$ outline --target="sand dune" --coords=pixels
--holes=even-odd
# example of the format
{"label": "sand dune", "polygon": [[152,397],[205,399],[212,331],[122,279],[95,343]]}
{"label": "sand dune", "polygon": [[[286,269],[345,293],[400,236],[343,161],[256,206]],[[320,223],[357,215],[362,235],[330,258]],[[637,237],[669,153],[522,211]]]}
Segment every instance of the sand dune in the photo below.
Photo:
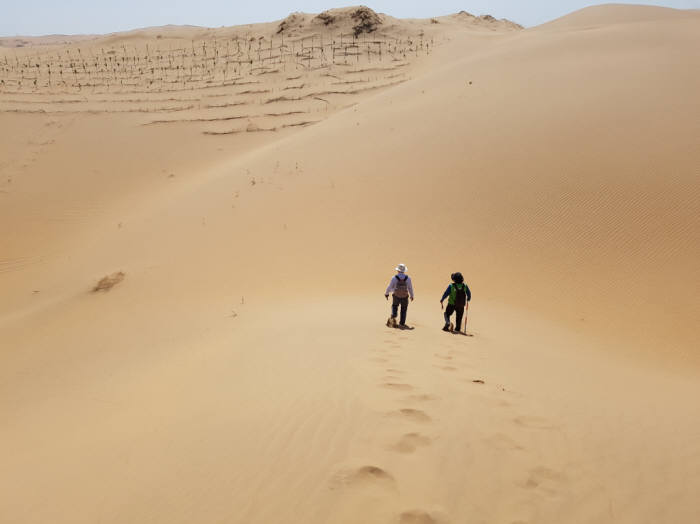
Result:
{"label": "sand dune", "polygon": [[[526,31],[508,22],[461,15],[406,21],[352,8],[241,28],[155,28],[52,48],[0,49],[0,239],[1,407],[3,444],[0,514],[9,522],[275,522],[362,523],[546,522],[685,523],[700,520],[700,466],[697,350],[700,207],[698,129],[700,21],[696,11],[602,5]],[[438,300],[452,271],[462,270],[474,294],[468,317],[470,337],[442,333]],[[410,332],[387,328],[384,288],[397,262],[407,262],[417,296],[409,309]]]}
{"label": "sand dune", "polygon": [[608,26],[618,24],[633,24],[642,22],[658,22],[664,20],[673,20],[678,21],[689,20],[691,24],[700,14],[697,10],[684,10],[653,6],[638,5],[632,8],[628,5],[622,4],[606,4],[586,8],[543,25],[536,29],[540,31],[546,28],[555,28],[570,29],[592,27],[603,25]]}

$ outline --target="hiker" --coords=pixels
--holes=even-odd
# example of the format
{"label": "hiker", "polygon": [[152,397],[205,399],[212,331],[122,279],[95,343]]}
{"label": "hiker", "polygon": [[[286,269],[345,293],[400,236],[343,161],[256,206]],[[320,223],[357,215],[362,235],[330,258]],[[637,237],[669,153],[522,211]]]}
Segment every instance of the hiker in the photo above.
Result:
{"label": "hiker", "polygon": [[[461,328],[462,318],[465,310],[465,306],[468,307],[468,303],[471,299],[471,293],[469,288],[464,281],[463,275],[458,272],[451,275],[452,282],[447,288],[440,301],[442,309],[444,300],[448,297],[448,305],[444,313],[445,324],[442,331],[452,331],[450,319],[453,312],[456,312],[456,327],[455,332],[460,332]],[[465,333],[466,331],[466,322],[465,324]]]}
{"label": "hiker", "polygon": [[391,318],[387,322],[387,326],[397,327],[396,321],[399,305],[401,308],[400,319],[398,327],[402,328],[406,328],[406,317],[409,300],[414,301],[414,293],[411,278],[405,274],[407,268],[405,264],[400,264],[394,269],[398,272],[391,280],[385,292],[385,298],[388,300],[389,295],[393,293],[392,308]]}

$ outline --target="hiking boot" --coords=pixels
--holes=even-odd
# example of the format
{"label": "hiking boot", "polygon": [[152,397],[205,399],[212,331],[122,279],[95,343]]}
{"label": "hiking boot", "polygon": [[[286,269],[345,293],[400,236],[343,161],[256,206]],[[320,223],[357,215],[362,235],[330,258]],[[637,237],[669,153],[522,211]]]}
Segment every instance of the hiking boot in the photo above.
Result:
{"label": "hiking boot", "polygon": [[445,324],[443,328],[441,329],[444,331],[448,332],[450,331],[450,327],[449,324]]}

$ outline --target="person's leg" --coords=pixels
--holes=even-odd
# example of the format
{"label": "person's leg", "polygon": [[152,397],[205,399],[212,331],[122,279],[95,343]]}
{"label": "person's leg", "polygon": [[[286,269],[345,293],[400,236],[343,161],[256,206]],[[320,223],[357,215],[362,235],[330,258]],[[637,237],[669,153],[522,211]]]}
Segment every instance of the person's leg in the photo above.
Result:
{"label": "person's leg", "polygon": [[400,302],[399,298],[395,296],[393,296],[392,303],[392,309],[391,318],[396,318],[398,314],[398,310]]}
{"label": "person's leg", "polygon": [[456,325],[455,330],[457,331],[461,331],[462,321],[463,316],[464,312],[464,307],[457,307],[455,308],[456,314]]}
{"label": "person's leg", "polygon": [[405,326],[407,314],[407,310],[409,301],[408,297],[406,297],[401,299],[401,313],[400,324]]}
{"label": "person's leg", "polygon": [[451,316],[455,309],[453,305],[448,304],[445,310],[444,314],[445,324],[445,328],[449,328],[450,320]]}

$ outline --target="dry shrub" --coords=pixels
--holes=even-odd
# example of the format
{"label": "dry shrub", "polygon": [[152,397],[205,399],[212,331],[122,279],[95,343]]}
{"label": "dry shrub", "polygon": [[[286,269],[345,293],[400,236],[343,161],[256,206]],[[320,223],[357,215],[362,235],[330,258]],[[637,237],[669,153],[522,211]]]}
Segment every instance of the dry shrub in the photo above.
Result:
{"label": "dry shrub", "polygon": [[326,11],[316,16],[315,20],[317,20],[327,26],[332,24],[334,23],[336,18],[333,15]]}
{"label": "dry shrub", "polygon": [[279,24],[276,34],[281,34],[288,30],[292,29],[296,27],[303,27],[304,18],[301,13],[292,13]]}
{"label": "dry shrub", "polygon": [[361,33],[371,33],[377,30],[378,26],[382,24],[382,21],[378,14],[371,9],[364,6],[361,6],[351,13],[351,18],[357,23],[353,28],[354,34],[357,38]]}
{"label": "dry shrub", "polygon": [[123,280],[125,276],[124,272],[119,271],[107,276],[103,277],[96,285],[93,289],[93,292],[105,291],[109,291],[113,287],[118,284]]}

